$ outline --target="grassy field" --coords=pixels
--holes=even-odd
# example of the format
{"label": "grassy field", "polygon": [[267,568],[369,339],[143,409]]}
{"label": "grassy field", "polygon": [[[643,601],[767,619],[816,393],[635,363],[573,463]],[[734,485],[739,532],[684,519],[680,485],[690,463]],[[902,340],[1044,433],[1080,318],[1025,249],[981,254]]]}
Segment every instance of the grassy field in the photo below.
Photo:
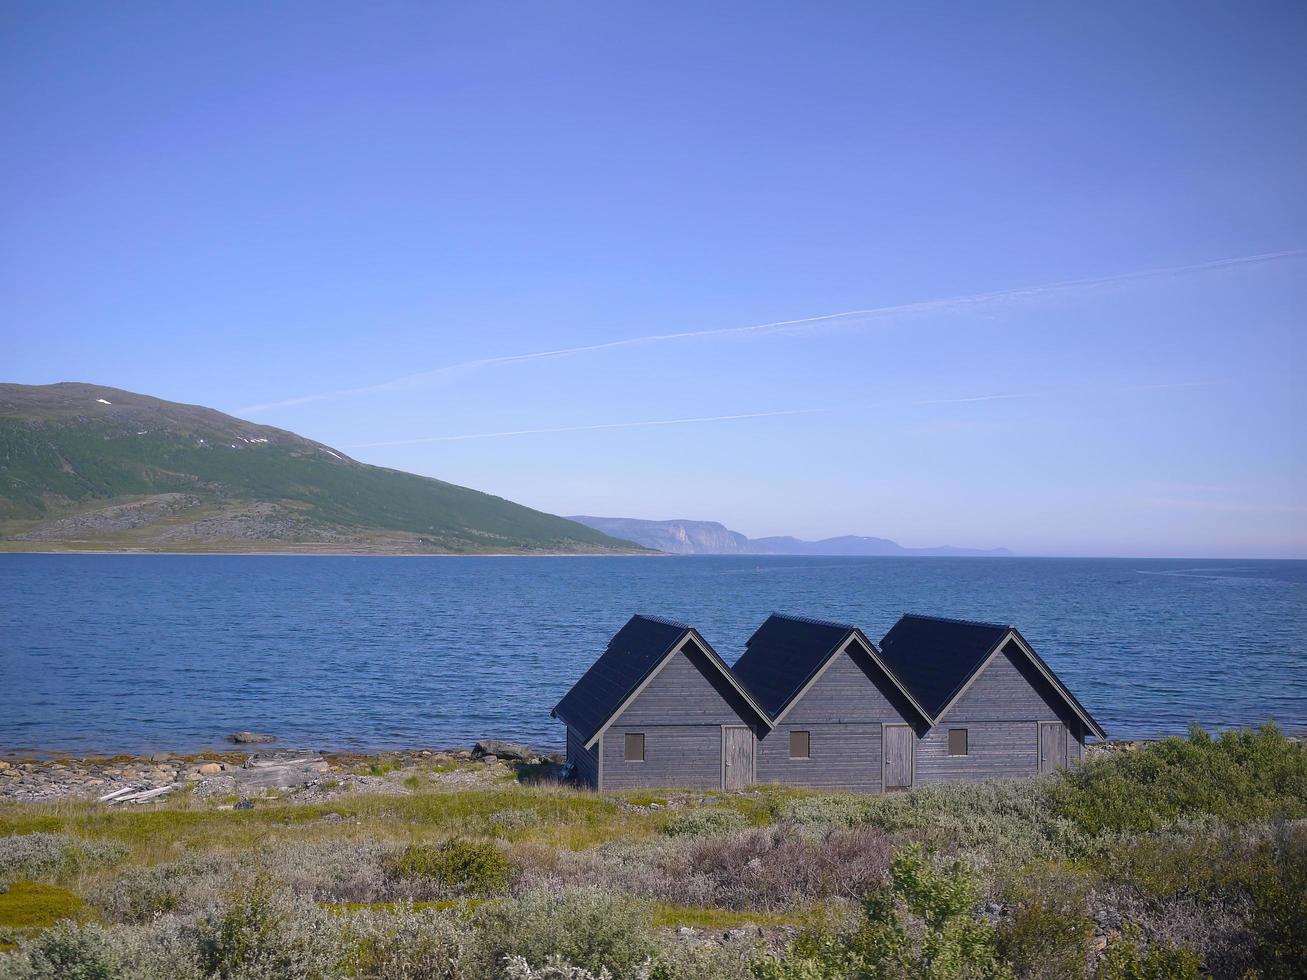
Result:
{"label": "grassy field", "polygon": [[770,786],[736,794],[671,791],[606,795],[512,781],[475,789],[446,790],[420,769],[406,776],[407,795],[356,793],[315,804],[263,798],[250,810],[193,797],[134,810],[71,802],[0,806],[0,977],[300,977],[585,978],[1086,977],[1300,977],[1307,967],[1307,751],[1269,727],[1212,739],[1202,733],[1096,759],[1075,772],[1037,779],[934,788],[886,796],[818,795]]}

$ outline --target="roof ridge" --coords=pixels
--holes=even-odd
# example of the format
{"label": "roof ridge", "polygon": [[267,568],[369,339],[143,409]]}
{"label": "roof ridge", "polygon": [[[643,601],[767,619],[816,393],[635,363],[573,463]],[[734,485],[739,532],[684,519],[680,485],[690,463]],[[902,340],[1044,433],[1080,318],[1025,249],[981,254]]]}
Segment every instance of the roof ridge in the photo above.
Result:
{"label": "roof ridge", "polygon": [[855,624],[845,623],[813,617],[789,614],[772,611],[769,616],[812,625],[825,626],[849,630],[854,630],[858,628]]}
{"label": "roof ridge", "polygon": [[685,630],[694,629],[691,625],[665,617],[650,614],[640,613],[635,613],[634,617],[668,626],[679,628]]}
{"label": "roof ridge", "polygon": [[998,629],[1016,629],[1013,625],[1009,624],[969,619],[939,616],[906,612],[901,614],[901,619],[916,619],[957,624],[961,625],[980,626]]}

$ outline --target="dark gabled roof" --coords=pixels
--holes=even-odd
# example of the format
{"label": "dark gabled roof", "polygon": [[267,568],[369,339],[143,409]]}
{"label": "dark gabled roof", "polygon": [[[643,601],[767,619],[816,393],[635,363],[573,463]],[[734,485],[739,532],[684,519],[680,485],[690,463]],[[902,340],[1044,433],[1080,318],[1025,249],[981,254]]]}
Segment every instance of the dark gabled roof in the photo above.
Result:
{"label": "dark gabled roof", "polygon": [[656,617],[636,614],[611,639],[605,651],[557,704],[551,713],[573,729],[587,743],[632,692],[691,631],[688,625]]}
{"label": "dark gabled roof", "polygon": [[778,719],[852,635],[910,704],[928,723],[934,721],[915,700],[907,689],[882,660],[876,647],[856,626],[812,618],[773,613],[746,643],[746,650],[732,668],[732,672],[769,714],[772,721]]}
{"label": "dark gabled roof", "polygon": [[769,724],[769,719],[709,644],[689,625],[660,617],[636,614],[612,638],[604,652],[550,712],[575,731],[587,745],[602,730],[633,694],[670,654],[681,647],[688,635],[695,638],[695,647],[704,653],[730,687],[737,691],[764,724]]}
{"label": "dark gabled roof", "polygon": [[[990,655],[1010,635],[1021,636],[1012,625],[904,614],[880,642],[881,657],[922,706],[937,719],[984,664]],[[1023,652],[1029,653],[1035,665],[1070,706],[1102,738],[1102,730],[1022,637]]]}
{"label": "dark gabled roof", "polygon": [[746,643],[746,651],[732,667],[732,671],[759,703],[774,719],[857,628],[851,625],[772,613]]}
{"label": "dark gabled roof", "polygon": [[880,642],[881,656],[922,706],[936,717],[981,665],[994,648],[1012,629],[1006,625],[931,617],[908,614],[901,617]]}

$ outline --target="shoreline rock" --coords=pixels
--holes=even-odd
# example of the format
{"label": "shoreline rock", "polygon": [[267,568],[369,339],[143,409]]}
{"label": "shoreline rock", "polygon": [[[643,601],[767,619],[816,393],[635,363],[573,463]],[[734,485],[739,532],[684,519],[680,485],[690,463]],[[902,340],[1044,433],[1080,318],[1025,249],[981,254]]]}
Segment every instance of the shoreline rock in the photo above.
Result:
{"label": "shoreline rock", "polygon": [[268,744],[277,742],[277,737],[273,735],[264,734],[247,731],[243,731],[234,733],[228,737],[231,742],[239,744]]}
{"label": "shoreline rock", "polygon": [[420,792],[494,787],[514,778],[546,781],[557,778],[560,766],[543,764],[561,755],[527,748],[532,764],[475,754],[467,749],[411,749],[364,753],[268,749],[253,751],[233,748],[188,754],[156,752],[141,755],[18,757],[0,760],[0,802],[98,801],[105,807],[169,801],[185,789],[204,799],[247,798],[267,793],[292,796],[303,801],[328,800],[354,791],[404,795]]}

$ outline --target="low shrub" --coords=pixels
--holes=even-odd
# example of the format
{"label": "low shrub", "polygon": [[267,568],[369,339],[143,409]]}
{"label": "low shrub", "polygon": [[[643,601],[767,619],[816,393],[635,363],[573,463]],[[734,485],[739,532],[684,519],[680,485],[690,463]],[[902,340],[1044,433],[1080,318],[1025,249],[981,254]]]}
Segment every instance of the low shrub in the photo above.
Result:
{"label": "low shrub", "polygon": [[1264,980],[1307,977],[1307,821],[1279,827],[1263,849],[1261,860],[1263,871],[1250,887],[1253,910],[1251,921],[1256,943],[1258,965]]}
{"label": "low shrub", "polygon": [[109,842],[82,839],[59,833],[38,832],[29,834],[0,837],[0,882],[19,878],[62,877],[112,862],[123,857],[126,852],[124,848]]}
{"label": "low shrub", "polygon": [[1210,815],[1232,824],[1307,817],[1307,748],[1286,738],[1272,722],[1260,728],[1224,732],[1215,739],[1195,725],[1187,738],[1172,737],[1131,752],[1093,760],[1061,776],[1053,785],[1052,796],[1058,811],[1091,835],[1106,831],[1148,831],[1162,829],[1184,816]]}
{"label": "low shrub", "polygon": [[469,926],[454,915],[430,909],[416,909],[409,904],[393,912],[355,912],[346,919],[343,946],[351,953],[346,966],[348,975],[359,980],[391,980],[395,978],[422,978],[426,980],[462,980],[469,975],[465,969],[475,938]]}
{"label": "low shrub", "polygon": [[869,798],[864,796],[842,795],[838,796],[817,796],[782,799],[773,802],[772,815],[778,821],[804,826],[829,827],[851,827],[867,822],[870,806]]}
{"label": "low shrub", "polygon": [[294,900],[273,890],[265,880],[260,879],[247,889],[231,896],[226,904],[200,918],[193,929],[195,956],[204,975],[226,978],[249,978],[323,980],[336,976],[340,958],[339,927],[330,914],[315,903]]}
{"label": "low shrub", "polygon": [[808,932],[794,942],[783,958],[759,960],[754,967],[757,980],[850,980],[909,977],[925,980],[1007,980],[1013,976],[1011,969],[999,956],[993,929],[975,918],[980,890],[975,876],[957,861],[941,870],[934,869],[920,847],[914,845],[896,853],[891,866],[891,885],[866,899],[862,920],[853,930],[843,933]]}
{"label": "low shrub", "polygon": [[750,824],[747,817],[738,810],[720,807],[700,809],[690,809],[676,812],[670,815],[663,828],[664,833],[670,836],[701,836],[727,833],[745,828]]}
{"label": "low shrub", "polygon": [[667,868],[673,881],[702,880],[708,884],[712,903],[726,908],[775,910],[792,907],[800,903],[836,898],[858,899],[885,883],[890,865],[891,847],[885,835],[871,828],[833,829],[820,833],[788,823],[695,840],[681,856],[683,869],[673,864]]}
{"label": "low shrub", "polygon": [[193,931],[175,918],[167,917],[146,927],[105,927],[94,923],[78,924],[68,920],[24,942],[19,951],[6,957],[0,955],[0,975],[7,980],[158,980],[206,980],[196,959]]}
{"label": "low shrub", "polygon": [[146,923],[161,915],[170,913],[189,914],[200,912],[221,902],[232,887],[232,882],[246,875],[236,860],[220,856],[194,855],[172,863],[148,866],[129,866],[92,886],[88,897],[108,920],[125,923]]}
{"label": "low shrub", "polygon": [[1103,959],[1099,963],[1096,980],[1198,980],[1202,975],[1200,958],[1191,951],[1161,943],[1155,943],[1145,946],[1132,936],[1121,936],[1108,943]]}
{"label": "low shrub", "polygon": [[599,975],[604,969],[621,978],[639,975],[635,972],[656,956],[658,950],[650,931],[648,911],[643,905],[593,890],[557,892],[534,892],[517,899],[500,899],[480,906],[472,916],[478,939],[475,968],[468,975],[493,976],[508,957],[520,957],[529,964],[546,964],[551,957]]}
{"label": "low shrub", "polygon": [[1093,877],[1080,868],[1061,864],[1027,868],[1024,874],[1009,884],[1003,897],[1010,912],[998,925],[996,936],[999,953],[1024,980],[1072,980],[1085,977],[1089,963],[1093,925],[1087,914],[1087,896]]}
{"label": "low shrub", "polygon": [[957,851],[979,867],[1018,868],[1032,861],[1056,861],[1073,859],[1094,853],[1098,846],[1069,819],[1056,812],[1050,793],[1053,777],[1018,779],[997,779],[976,783],[959,783],[925,787],[912,791],[869,798],[865,822],[886,832],[915,838],[936,851]]}
{"label": "low shrub", "polygon": [[492,841],[452,838],[438,845],[413,844],[387,860],[387,867],[391,874],[400,879],[427,878],[451,893],[484,895],[501,892],[507,887],[513,867],[504,852]]}
{"label": "low shrub", "polygon": [[488,821],[493,833],[500,836],[507,836],[517,831],[536,826],[542,823],[542,817],[535,808],[511,808],[494,812],[489,815]]}

